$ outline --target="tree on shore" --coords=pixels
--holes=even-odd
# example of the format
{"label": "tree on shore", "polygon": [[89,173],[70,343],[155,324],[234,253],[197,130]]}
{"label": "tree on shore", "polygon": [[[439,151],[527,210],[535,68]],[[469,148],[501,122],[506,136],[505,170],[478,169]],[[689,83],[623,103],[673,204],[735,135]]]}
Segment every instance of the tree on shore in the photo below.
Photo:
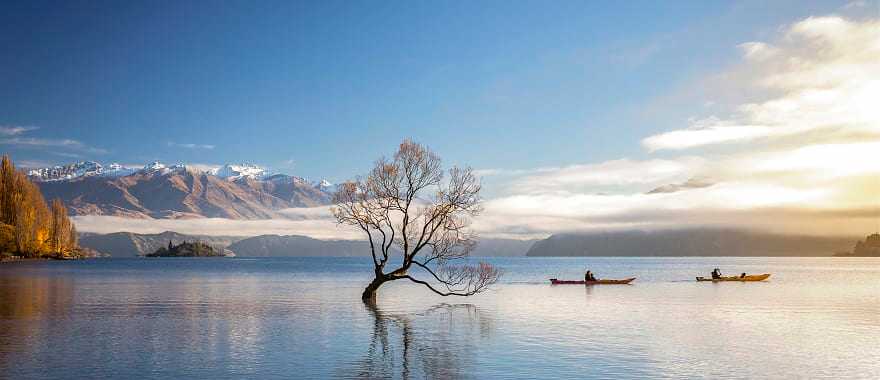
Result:
{"label": "tree on shore", "polygon": [[[335,195],[333,213],[339,223],[358,227],[365,233],[370,245],[375,277],[361,295],[365,301],[374,300],[378,289],[386,282],[404,279],[424,286],[440,296],[469,296],[485,290],[500,278],[500,270],[487,263],[472,265],[453,265],[454,261],[467,258],[476,243],[475,236],[469,229],[471,219],[481,212],[479,193],[481,187],[470,168],[451,168],[445,180],[440,158],[426,147],[407,139],[402,142],[392,159],[380,158],[366,177],[343,183]],[[390,261],[395,261],[393,269],[386,269]]]}
{"label": "tree on shore", "polygon": [[77,244],[77,240],[75,228],[68,217],[66,208],[61,200],[57,198],[52,201],[51,210],[50,241],[50,248],[53,253],[60,254],[73,250]]}
{"label": "tree on shore", "polygon": [[75,227],[68,217],[66,209],[61,201],[57,199],[52,202],[52,207],[48,207],[37,185],[30,181],[24,173],[16,170],[12,160],[5,154],[0,162],[0,250],[16,253],[28,257],[37,257],[48,254],[59,256],[65,256],[77,250],[77,240]]}

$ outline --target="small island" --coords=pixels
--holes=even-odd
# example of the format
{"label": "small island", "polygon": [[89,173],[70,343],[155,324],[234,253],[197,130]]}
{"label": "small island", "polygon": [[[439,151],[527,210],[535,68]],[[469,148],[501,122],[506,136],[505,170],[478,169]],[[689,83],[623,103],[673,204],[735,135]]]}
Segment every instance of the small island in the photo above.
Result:
{"label": "small island", "polygon": [[852,252],[845,252],[834,254],[838,257],[880,257],[880,233],[875,233],[866,237],[864,241],[857,242]]}
{"label": "small island", "polygon": [[216,249],[203,242],[187,242],[185,241],[175,246],[169,241],[168,247],[162,247],[152,253],[146,255],[146,257],[226,257],[227,255],[221,250]]}

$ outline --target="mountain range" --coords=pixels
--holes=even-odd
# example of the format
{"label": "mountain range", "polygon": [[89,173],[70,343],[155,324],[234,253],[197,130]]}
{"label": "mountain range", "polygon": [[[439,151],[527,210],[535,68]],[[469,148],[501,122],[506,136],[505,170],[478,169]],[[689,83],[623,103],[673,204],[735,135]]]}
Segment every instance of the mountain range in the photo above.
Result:
{"label": "mountain range", "polygon": [[[682,230],[625,231],[579,234],[557,234],[541,240],[481,239],[471,256],[531,256],[535,257],[608,256],[829,256],[853,245],[854,238],[783,235],[742,230],[716,229],[680,229]],[[202,241],[216,248],[228,250],[240,257],[305,257],[328,256],[369,256],[368,242],[355,240],[321,240],[295,235],[263,235],[250,237],[230,236],[188,235],[168,231],[158,234],[139,234],[128,232],[105,234],[82,233],[80,239],[80,245],[115,257],[133,257],[142,256],[170,243],[178,244],[185,241]]]}
{"label": "mountain range", "polygon": [[[326,181],[311,182],[299,177],[271,173],[255,165],[227,165],[209,170],[200,170],[182,165],[167,166],[156,161],[136,169],[116,164],[104,166],[96,162],[88,161],[74,164],[31,170],[28,174],[37,184],[47,199],[61,198],[73,215],[109,215],[133,218],[193,218],[264,219],[287,218],[281,210],[294,207],[312,207],[330,204],[335,186]],[[747,230],[721,229],[681,229],[646,231],[635,230],[553,235],[543,240],[482,239],[474,256],[815,256],[827,256],[850,248],[856,237],[824,237],[774,234]],[[117,257],[136,256],[151,252],[171,241],[199,240],[220,248],[228,249],[240,256],[358,256],[367,250],[366,242],[350,240],[318,240],[303,236],[264,235],[251,237],[186,235],[170,232],[159,234],[142,234],[120,232],[105,235],[83,234],[80,245]],[[683,184],[655,189],[655,193],[676,191],[677,187],[711,186],[707,181],[690,180]]]}
{"label": "mountain range", "polygon": [[851,246],[856,239],[852,237],[825,237],[775,234],[745,230],[721,229],[681,229],[648,231],[634,230],[586,233],[580,234],[557,234],[536,242],[527,252],[527,256],[829,256]]}
{"label": "mountain range", "polygon": [[[156,234],[141,234],[126,232],[104,234],[80,233],[80,245],[114,257],[132,257],[143,256],[171,243],[178,244],[185,242],[201,241],[217,249],[227,250],[240,257],[295,257],[340,256],[369,256],[369,246],[366,241],[348,240],[321,240],[295,235],[263,235],[251,237],[195,235],[188,235],[168,231]],[[534,241],[529,240],[481,239],[472,256],[524,256]]]}
{"label": "mountain range", "polygon": [[156,161],[141,168],[129,168],[115,163],[105,167],[96,162],[87,161],[74,164],[30,170],[28,176],[36,182],[47,199],[61,198],[72,215],[109,215],[136,218],[188,218],[211,217],[235,219],[259,219],[284,218],[279,210],[294,207],[311,207],[330,204],[335,187],[327,181],[311,182],[299,177],[282,174],[271,174],[264,169],[254,165],[227,165],[211,170],[200,170],[182,165],[167,166]]}

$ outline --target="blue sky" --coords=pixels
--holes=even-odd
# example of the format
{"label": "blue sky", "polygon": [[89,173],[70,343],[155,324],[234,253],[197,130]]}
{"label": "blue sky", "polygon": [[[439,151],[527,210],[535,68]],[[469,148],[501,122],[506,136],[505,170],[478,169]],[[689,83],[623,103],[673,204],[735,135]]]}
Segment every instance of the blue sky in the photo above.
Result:
{"label": "blue sky", "polygon": [[140,163],[152,160],[208,164],[249,161],[308,178],[327,178],[338,181],[365,171],[374,157],[391,152],[404,136],[430,145],[448,161],[485,169],[532,169],[627,158],[663,157],[664,153],[650,154],[638,141],[646,136],[686,126],[688,118],[704,116],[703,100],[676,95],[703,76],[723,69],[739,59],[738,43],[774,36],[781,26],[811,15],[828,13],[841,8],[844,2],[758,1],[734,2],[417,2],[111,2],[26,2],[0,5],[0,125],[8,129],[1,148],[20,162],[59,163],[88,159],[104,162]]}

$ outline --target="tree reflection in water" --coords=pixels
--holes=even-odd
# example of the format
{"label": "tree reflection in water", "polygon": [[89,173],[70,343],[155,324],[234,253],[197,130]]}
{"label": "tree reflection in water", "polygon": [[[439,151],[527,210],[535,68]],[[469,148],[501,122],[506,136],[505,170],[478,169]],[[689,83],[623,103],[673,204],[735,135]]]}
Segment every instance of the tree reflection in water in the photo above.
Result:
{"label": "tree reflection in water", "polygon": [[[29,277],[3,274],[0,278],[0,378],[5,378],[10,363],[9,357],[14,354],[32,355],[38,348],[38,336],[52,336],[56,333],[69,330],[71,308],[74,302],[73,282],[66,278],[52,277]],[[47,319],[53,323],[42,322]]]}
{"label": "tree reflection in water", "polygon": [[383,311],[375,303],[365,302],[365,308],[373,317],[373,331],[368,350],[362,359],[354,363],[354,367],[339,375],[344,378],[403,378],[456,378],[469,377],[463,369],[472,367],[476,352],[482,342],[487,341],[491,338],[493,327],[491,319],[472,304],[439,304],[419,313],[396,313]]}

